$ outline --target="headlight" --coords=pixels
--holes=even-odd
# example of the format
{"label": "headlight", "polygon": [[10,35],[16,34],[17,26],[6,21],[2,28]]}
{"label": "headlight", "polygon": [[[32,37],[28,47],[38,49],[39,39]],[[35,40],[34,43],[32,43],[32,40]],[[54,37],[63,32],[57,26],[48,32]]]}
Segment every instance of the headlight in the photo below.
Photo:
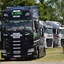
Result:
{"label": "headlight", "polygon": [[3,36],[8,36],[8,34],[3,34]]}
{"label": "headlight", "polygon": [[33,52],[34,50],[34,48],[30,48],[32,49],[28,49],[28,52]]}
{"label": "headlight", "polygon": [[7,54],[3,54],[3,56],[7,56]]}
{"label": "headlight", "polygon": [[26,33],[25,35],[30,35],[30,33]]}
{"label": "headlight", "polygon": [[3,50],[2,53],[6,53],[6,50]]}

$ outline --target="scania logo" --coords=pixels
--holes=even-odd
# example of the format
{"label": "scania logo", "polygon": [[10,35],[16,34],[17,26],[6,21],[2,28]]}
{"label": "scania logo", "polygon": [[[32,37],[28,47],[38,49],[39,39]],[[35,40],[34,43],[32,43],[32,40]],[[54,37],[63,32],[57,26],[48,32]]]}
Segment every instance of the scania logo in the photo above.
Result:
{"label": "scania logo", "polygon": [[21,34],[19,33],[14,33],[10,35],[12,36],[11,37],[15,38],[19,38],[24,35]]}

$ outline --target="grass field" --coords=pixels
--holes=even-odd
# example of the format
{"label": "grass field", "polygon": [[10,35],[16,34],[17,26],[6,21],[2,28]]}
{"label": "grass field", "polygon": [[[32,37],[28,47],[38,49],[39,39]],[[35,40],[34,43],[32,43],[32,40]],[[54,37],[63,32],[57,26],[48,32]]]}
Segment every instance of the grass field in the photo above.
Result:
{"label": "grass field", "polygon": [[1,49],[0,51],[0,60],[4,60],[5,59],[1,58]]}
{"label": "grass field", "polygon": [[[46,56],[43,57],[38,59],[31,60],[29,61],[40,62],[64,62],[64,59],[63,48],[48,48],[50,49],[46,49]],[[0,55],[0,60],[2,60],[1,56],[1,52]]]}
{"label": "grass field", "polygon": [[64,62],[64,59],[63,48],[52,48],[50,49],[46,49],[46,56],[43,57],[36,60],[32,60],[32,61],[41,62]]}

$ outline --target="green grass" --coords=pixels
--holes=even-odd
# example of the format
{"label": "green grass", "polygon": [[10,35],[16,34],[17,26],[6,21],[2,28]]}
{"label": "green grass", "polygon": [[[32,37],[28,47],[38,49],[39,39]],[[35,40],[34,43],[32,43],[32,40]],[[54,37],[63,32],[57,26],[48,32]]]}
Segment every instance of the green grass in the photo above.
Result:
{"label": "green grass", "polygon": [[[49,48],[49,49],[46,49],[46,56],[43,57],[38,59],[34,59],[34,60],[29,60],[34,62],[64,62],[64,54],[63,54],[63,48]],[[4,60],[1,58],[1,53],[0,53],[0,60]],[[1,51],[0,51],[1,52]]]}
{"label": "green grass", "polygon": [[0,60],[4,60],[5,59],[1,58],[1,49],[0,51]]}
{"label": "green grass", "polygon": [[32,61],[41,62],[64,62],[64,58],[63,49],[61,48],[53,48],[49,49],[46,49],[46,56],[43,57],[36,60],[32,60]]}

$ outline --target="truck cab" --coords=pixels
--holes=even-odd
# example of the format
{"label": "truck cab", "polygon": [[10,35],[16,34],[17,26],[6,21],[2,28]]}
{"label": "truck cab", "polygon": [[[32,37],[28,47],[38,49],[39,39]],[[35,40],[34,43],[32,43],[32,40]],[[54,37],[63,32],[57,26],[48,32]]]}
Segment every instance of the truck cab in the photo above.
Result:
{"label": "truck cab", "polygon": [[[33,58],[33,57],[37,58],[41,57],[45,55],[45,48],[43,42],[40,41],[42,41],[41,38],[38,26],[40,25],[38,25],[39,21],[38,16],[36,17],[37,16],[33,14],[32,10],[34,10],[33,7],[29,6],[31,7],[27,6],[22,6],[24,7],[9,7],[5,10],[3,12],[2,28],[2,59],[3,57],[6,61],[6,59],[15,58]],[[36,7],[35,10],[37,11]],[[37,12],[36,14],[38,15]]]}
{"label": "truck cab", "polygon": [[43,41],[46,49],[47,48],[52,48],[53,46],[53,31],[52,26],[51,26],[48,24],[42,21],[40,21],[40,28],[42,28],[42,33]]}
{"label": "truck cab", "polygon": [[59,40],[58,38],[59,42],[58,40],[59,43],[59,47],[62,47],[64,43],[64,27],[59,27],[59,34],[58,32]]}
{"label": "truck cab", "polygon": [[62,27],[60,22],[54,21],[47,21],[48,24],[52,25],[53,29],[54,39],[54,47],[58,47],[56,46],[62,47],[63,45],[64,39],[63,35],[64,27]]}

